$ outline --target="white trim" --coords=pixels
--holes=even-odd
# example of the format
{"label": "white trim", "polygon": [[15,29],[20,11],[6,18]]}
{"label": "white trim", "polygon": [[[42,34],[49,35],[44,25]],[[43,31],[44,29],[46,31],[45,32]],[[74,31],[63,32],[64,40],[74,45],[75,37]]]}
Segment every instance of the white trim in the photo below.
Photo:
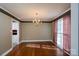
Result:
{"label": "white trim", "polygon": [[13,48],[10,48],[10,49],[3,53],[1,56],[5,56],[6,55],[11,51],[12,51]]}
{"label": "white trim", "polygon": [[71,53],[70,55],[69,53],[65,51],[65,53],[69,55],[70,57]]}
{"label": "white trim", "polygon": [[5,11],[6,11],[12,15],[18,17],[16,18],[21,19],[19,17],[12,13],[8,10],[2,6],[0,6],[0,8],[4,10]]}
{"label": "white trim", "polygon": [[13,14],[3,7],[1,5],[0,8],[4,10],[13,15]]}
{"label": "white trim", "polygon": [[70,8],[68,8],[68,9],[61,13],[55,17],[54,18],[53,20],[57,18],[70,10],[72,9]]}
{"label": "white trim", "polygon": [[[19,44],[25,42],[41,42],[48,41],[52,42],[52,40],[22,40],[22,42],[21,40]],[[7,55],[10,51],[12,51],[13,48],[10,48],[10,49],[3,53],[1,56],[3,56]]]}
{"label": "white trim", "polygon": [[19,44],[25,42],[39,42],[50,41],[52,42],[52,40],[22,40],[22,42],[21,40]]}

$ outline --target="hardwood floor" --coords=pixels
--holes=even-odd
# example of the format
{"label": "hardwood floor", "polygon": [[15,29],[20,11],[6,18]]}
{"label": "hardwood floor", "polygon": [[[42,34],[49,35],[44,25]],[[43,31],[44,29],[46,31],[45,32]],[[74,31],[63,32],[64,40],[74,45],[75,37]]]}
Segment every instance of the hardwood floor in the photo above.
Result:
{"label": "hardwood floor", "polygon": [[25,43],[25,42],[18,45],[14,48],[13,49],[10,53],[7,54],[7,56],[66,56],[68,55],[61,50],[52,44],[52,42],[33,42]]}

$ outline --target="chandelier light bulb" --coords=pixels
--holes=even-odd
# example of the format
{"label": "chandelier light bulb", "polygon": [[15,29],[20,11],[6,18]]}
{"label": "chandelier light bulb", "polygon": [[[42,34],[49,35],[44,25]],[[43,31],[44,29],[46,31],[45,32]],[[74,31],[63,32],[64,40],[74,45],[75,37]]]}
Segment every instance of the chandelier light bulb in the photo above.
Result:
{"label": "chandelier light bulb", "polygon": [[33,23],[37,24],[41,24],[41,21],[38,16],[40,14],[37,13],[36,12],[33,20]]}

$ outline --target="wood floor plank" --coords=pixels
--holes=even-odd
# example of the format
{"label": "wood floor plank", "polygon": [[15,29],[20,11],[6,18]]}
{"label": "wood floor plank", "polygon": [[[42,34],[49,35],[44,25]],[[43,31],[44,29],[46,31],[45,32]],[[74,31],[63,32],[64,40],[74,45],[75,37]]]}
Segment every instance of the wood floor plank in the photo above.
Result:
{"label": "wood floor plank", "polygon": [[58,48],[53,44],[51,43],[53,42],[31,42],[27,43],[25,42],[23,43],[22,43],[18,45],[14,48],[13,49],[10,53],[7,54],[7,56],[69,56],[67,54],[63,52],[64,51]]}

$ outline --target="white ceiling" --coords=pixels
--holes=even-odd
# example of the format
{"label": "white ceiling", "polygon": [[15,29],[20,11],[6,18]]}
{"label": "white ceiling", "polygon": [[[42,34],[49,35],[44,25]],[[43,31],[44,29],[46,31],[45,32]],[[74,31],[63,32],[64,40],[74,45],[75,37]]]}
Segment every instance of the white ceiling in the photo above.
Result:
{"label": "white ceiling", "polygon": [[44,21],[51,21],[51,18],[58,16],[59,14],[63,12],[69,8],[70,8],[70,4],[66,3],[0,3],[0,6],[4,8],[10,12],[15,16],[23,21],[29,21],[33,20],[33,17],[36,12],[38,12],[39,16],[40,19]]}

